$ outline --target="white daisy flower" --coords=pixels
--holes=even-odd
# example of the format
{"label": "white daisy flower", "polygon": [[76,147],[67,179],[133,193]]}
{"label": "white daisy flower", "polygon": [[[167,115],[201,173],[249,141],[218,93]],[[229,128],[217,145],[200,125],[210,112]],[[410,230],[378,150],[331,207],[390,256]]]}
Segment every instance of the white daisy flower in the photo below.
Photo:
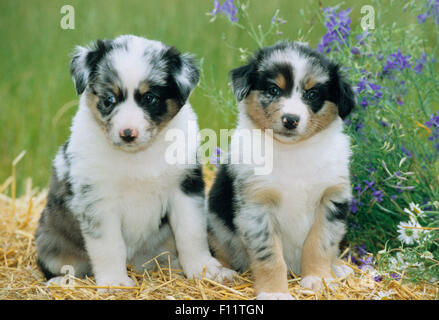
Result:
{"label": "white daisy flower", "polygon": [[425,216],[424,212],[420,207],[419,205],[414,203],[415,202],[411,202],[410,204],[409,202],[409,209],[407,208],[404,209],[404,213],[405,211],[409,216],[411,221],[412,220],[413,222],[417,222],[418,218],[419,217],[423,218]]}
{"label": "white daisy flower", "polygon": [[390,297],[393,293],[393,291],[391,290],[387,291],[382,291],[378,292],[376,296],[375,295],[374,300],[389,300],[392,298]]}
{"label": "white daisy flower", "polygon": [[424,215],[424,211],[422,210],[421,209],[419,205],[412,202],[408,205],[410,206],[410,210],[419,216],[423,216]]}
{"label": "white daisy flower", "polygon": [[421,226],[417,222],[410,220],[411,221],[404,222],[400,222],[398,226],[398,240],[408,245],[414,244],[415,243],[419,240],[420,236],[421,229],[416,229],[420,227]]}

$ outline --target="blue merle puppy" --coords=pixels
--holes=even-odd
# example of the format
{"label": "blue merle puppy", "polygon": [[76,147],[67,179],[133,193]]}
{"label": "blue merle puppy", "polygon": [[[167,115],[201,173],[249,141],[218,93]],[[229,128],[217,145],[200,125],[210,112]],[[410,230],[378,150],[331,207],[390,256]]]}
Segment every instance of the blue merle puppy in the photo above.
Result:
{"label": "blue merle puppy", "polygon": [[134,283],[127,275],[126,263],[132,264],[140,272],[144,263],[167,250],[170,254],[173,268],[182,268],[187,277],[201,277],[205,266],[207,277],[219,279],[231,278],[235,272],[222,267],[210,253],[207,242],[206,219],[204,208],[204,184],[200,165],[196,163],[198,145],[188,145],[188,164],[170,164],[165,161],[165,153],[170,143],[165,137],[167,130],[178,129],[187,134],[188,121],[196,122],[196,116],[188,102],[188,97],[198,82],[199,73],[190,56],[160,42],[125,34],[113,40],[99,40],[89,47],[76,47],[71,63],[71,71],[77,93],[81,95],[78,111],[74,118],[69,139],[59,150],[53,163],[53,171],[47,205],[42,214],[36,233],[37,259],[40,267],[47,279],[60,276],[63,266],[72,266],[76,277],[94,276],[98,286],[130,286]]}
{"label": "blue merle puppy", "polygon": [[259,130],[272,132],[273,150],[273,170],[267,175],[255,175],[255,165],[225,164],[221,166],[208,198],[210,244],[216,256],[234,269],[243,271],[250,268],[253,274],[256,294],[259,299],[291,299],[287,284],[287,269],[302,276],[301,286],[316,289],[322,284],[322,279],[329,280],[349,274],[352,270],[337,258],[340,243],[345,233],[345,219],[349,211],[351,192],[349,161],[351,153],[348,135],[343,132],[343,120],[354,107],[354,92],[341,73],[339,66],[305,44],[296,42],[280,42],[257,51],[247,64],[232,71],[232,86],[238,102],[239,114],[238,127],[233,136],[229,155],[246,156],[238,141],[242,130]]}

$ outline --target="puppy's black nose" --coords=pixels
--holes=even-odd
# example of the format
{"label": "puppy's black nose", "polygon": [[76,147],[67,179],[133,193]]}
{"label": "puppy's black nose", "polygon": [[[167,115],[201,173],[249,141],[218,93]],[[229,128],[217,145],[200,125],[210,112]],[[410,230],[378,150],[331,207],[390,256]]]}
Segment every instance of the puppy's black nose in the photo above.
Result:
{"label": "puppy's black nose", "polygon": [[289,129],[290,130],[297,128],[297,127],[299,123],[300,117],[296,115],[288,114],[286,114],[282,116],[282,122],[285,128]]}
{"label": "puppy's black nose", "polygon": [[131,142],[135,140],[137,138],[138,134],[137,130],[136,129],[132,129],[128,128],[129,129],[122,129],[119,134],[120,134],[121,139],[125,141],[126,142]]}

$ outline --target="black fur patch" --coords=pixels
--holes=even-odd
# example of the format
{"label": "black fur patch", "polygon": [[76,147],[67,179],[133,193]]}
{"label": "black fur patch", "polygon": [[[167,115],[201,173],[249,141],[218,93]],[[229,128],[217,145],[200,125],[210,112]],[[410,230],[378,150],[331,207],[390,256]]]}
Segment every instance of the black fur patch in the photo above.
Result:
{"label": "black fur patch", "polygon": [[[271,66],[269,63],[271,55],[275,52],[292,50],[299,53],[299,55],[310,61],[310,65],[317,65],[328,74],[330,80],[326,83],[317,85],[313,90],[317,90],[318,96],[316,99],[307,99],[307,94],[302,95],[304,102],[309,105],[315,114],[321,109],[325,101],[329,101],[335,103],[338,107],[340,117],[343,119],[351,112],[355,104],[355,95],[349,83],[341,74],[339,65],[332,62],[319,52],[310,48],[310,47],[285,41],[281,41],[272,46],[263,48],[256,52],[247,65],[242,66],[231,71],[232,84],[234,93],[238,101],[240,101],[247,97],[252,90],[259,90],[266,98],[266,104],[269,104],[277,98],[281,96],[289,96],[293,87],[293,71],[289,64],[274,62]],[[272,97],[268,100],[269,94],[269,89],[273,80],[279,73],[286,79],[286,89],[277,97]],[[268,68],[265,64],[265,70],[260,71],[260,66],[268,62]]]}
{"label": "black fur patch", "polygon": [[[325,84],[319,84],[315,85],[312,89],[305,92],[303,96],[303,99],[306,104],[310,106],[312,111],[316,113],[321,110],[325,103],[325,101],[331,101],[335,102],[333,98],[331,98],[331,96],[328,83],[323,83]],[[314,91],[315,95],[316,93],[316,98],[312,99],[307,98],[310,91]]]}
{"label": "black fur patch", "polygon": [[97,40],[94,44],[91,49],[89,49],[84,57],[81,55],[85,54],[81,51],[73,57],[70,64],[70,68],[71,74],[75,81],[75,87],[78,95],[79,94],[83,93],[89,81],[95,77],[96,71],[98,64],[107,53],[113,49],[112,40]]}
{"label": "black fur patch", "polygon": [[[183,55],[174,47],[169,47],[169,49],[164,53],[163,58],[167,63],[167,71],[168,75],[167,82],[169,89],[174,93],[173,96],[178,102],[182,106],[185,104],[191,92],[199,80],[199,72],[192,58]],[[179,82],[179,75],[184,71],[184,76],[187,81]]]}
{"label": "black fur patch", "polygon": [[37,265],[42,272],[44,276],[47,280],[49,280],[54,277],[57,276],[51,272],[38,257],[37,259]]}
{"label": "black fur patch", "polygon": [[208,205],[209,211],[217,215],[225,224],[229,228],[234,232],[236,228],[233,221],[235,214],[236,209],[235,204],[236,198],[233,186],[234,179],[232,175],[229,171],[227,165],[221,165],[218,172],[211,190],[210,191],[208,201]]}
{"label": "black fur patch", "polygon": [[89,79],[94,78],[97,68],[98,63],[102,60],[105,55],[113,49],[112,42],[111,40],[102,40],[98,39],[95,44],[95,45],[94,49],[90,51],[87,55],[85,60],[86,66],[89,70]]}
{"label": "black fur patch", "polygon": [[185,194],[192,195],[198,195],[202,196],[204,195],[204,191],[205,185],[202,174],[202,170],[201,165],[200,165],[195,168],[189,171],[180,186],[182,190]]}
{"label": "black fur patch", "polygon": [[[155,85],[151,86],[148,92],[142,95],[140,94],[139,90],[135,90],[134,94],[134,98],[137,104],[149,115],[151,120],[157,124],[159,124],[167,113],[168,109],[166,102],[167,99],[173,99],[175,100],[178,95],[176,85],[172,84],[168,86],[161,86]],[[152,94],[156,96],[156,100],[152,103],[148,103],[145,98],[145,94]]]}
{"label": "black fur patch", "polygon": [[329,221],[342,220],[346,220],[350,210],[350,207],[348,202],[344,202],[340,203],[332,201],[332,202],[335,206],[335,210],[331,210],[328,214],[327,217]]}

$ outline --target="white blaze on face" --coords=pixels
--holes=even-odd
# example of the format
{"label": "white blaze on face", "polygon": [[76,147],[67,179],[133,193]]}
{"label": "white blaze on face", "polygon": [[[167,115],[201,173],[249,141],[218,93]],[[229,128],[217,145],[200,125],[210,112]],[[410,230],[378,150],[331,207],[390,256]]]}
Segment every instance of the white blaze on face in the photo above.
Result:
{"label": "white blaze on face", "polygon": [[309,108],[302,99],[302,93],[301,83],[306,75],[308,67],[308,61],[299,55],[295,52],[288,54],[289,63],[291,63],[293,72],[293,88],[291,93],[289,97],[285,98],[282,102],[281,117],[284,115],[294,115],[300,118],[298,125],[296,129],[296,133],[300,135],[305,132],[307,123],[309,116]]}
{"label": "white blaze on face", "polygon": [[110,136],[114,143],[118,144],[123,143],[123,141],[120,136],[120,132],[124,130],[129,129],[134,130],[138,132],[138,136],[134,144],[142,143],[149,138],[149,131],[151,124],[146,118],[145,112],[136,103],[131,95],[128,99],[119,105],[117,111],[114,115],[111,120],[111,131]]}
{"label": "white blaze on face", "polygon": [[300,118],[296,131],[299,135],[305,132],[308,119],[310,115],[309,114],[310,111],[308,106],[303,102],[302,97],[302,93],[295,90],[293,90],[292,96],[285,99],[283,99],[281,113],[281,117],[284,115],[294,115]]}

